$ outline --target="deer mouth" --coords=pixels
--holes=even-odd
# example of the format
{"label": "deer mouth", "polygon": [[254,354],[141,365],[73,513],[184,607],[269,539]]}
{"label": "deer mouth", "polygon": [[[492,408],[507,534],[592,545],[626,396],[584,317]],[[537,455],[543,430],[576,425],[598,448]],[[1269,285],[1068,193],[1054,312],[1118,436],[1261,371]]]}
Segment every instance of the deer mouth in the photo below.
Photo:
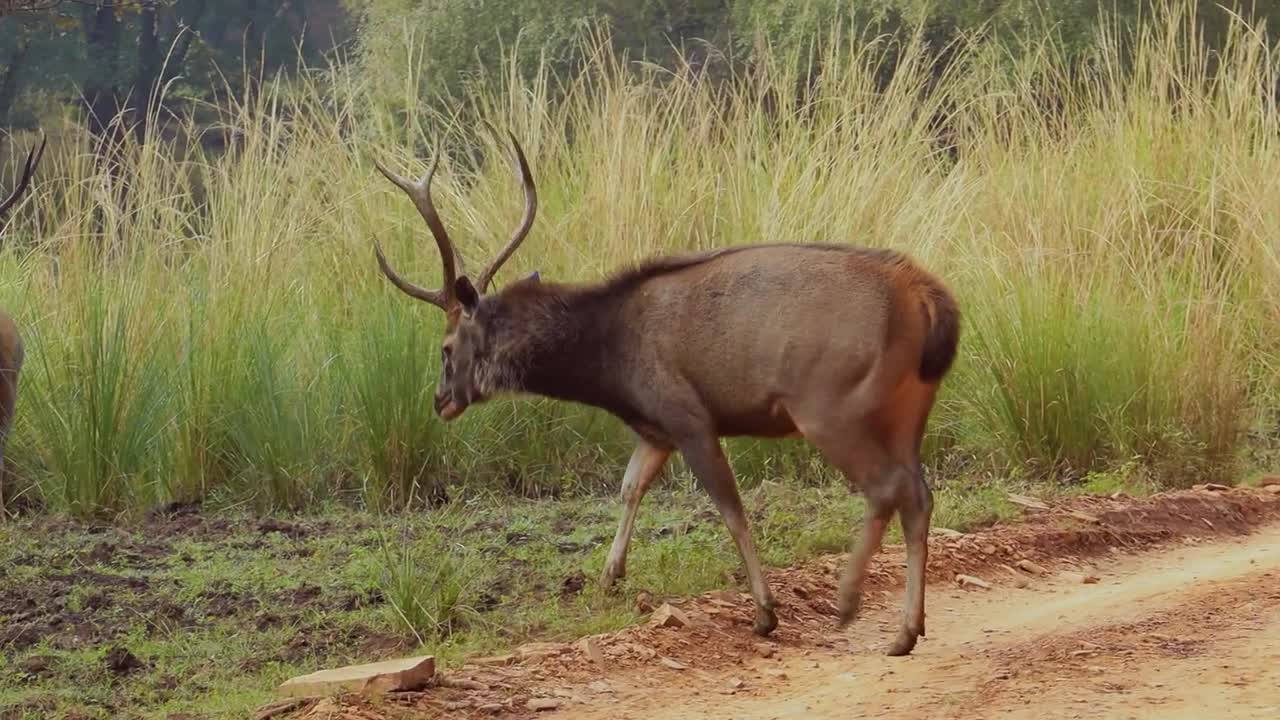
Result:
{"label": "deer mouth", "polygon": [[458,403],[452,398],[452,394],[444,396],[437,396],[434,402],[434,406],[437,413],[441,418],[447,422],[455,419],[462,414],[466,407]]}

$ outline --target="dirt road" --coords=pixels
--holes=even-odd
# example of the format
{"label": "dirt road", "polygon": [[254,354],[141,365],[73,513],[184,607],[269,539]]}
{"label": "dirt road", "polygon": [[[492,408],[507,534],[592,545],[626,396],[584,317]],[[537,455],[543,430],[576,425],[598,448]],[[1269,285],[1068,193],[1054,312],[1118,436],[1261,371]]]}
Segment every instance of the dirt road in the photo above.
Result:
{"label": "dirt road", "polygon": [[[835,628],[834,591],[842,559],[836,555],[768,573],[780,605],[780,626],[767,641],[750,634],[753,609],[748,594],[723,590],[695,598],[668,598],[686,620],[674,627],[652,622],[573,643],[535,643],[495,663],[478,660],[450,673],[455,682],[384,701],[350,696],[317,704],[299,716],[310,719],[545,718],[556,720],[770,720],[880,717],[1050,720],[1060,718],[1121,719],[1280,718],[1280,493],[1220,488],[1167,493],[1147,498],[1081,497],[1059,499],[1053,506],[1034,501],[1023,519],[967,534],[939,530],[930,540],[927,635],[908,658],[890,658],[882,654],[899,623],[904,555],[901,547],[886,547],[873,563],[863,616],[843,632]],[[957,574],[976,576],[988,587],[961,587]]]}
{"label": "dirt road", "polygon": [[[1273,525],[1254,535],[1127,557],[1100,566],[1096,585],[1060,579],[1031,588],[978,593],[947,588],[930,594],[929,639],[909,659],[888,658],[878,654],[892,631],[895,610],[887,608],[866,618],[850,633],[851,651],[761,661],[729,673],[687,673],[659,686],[620,688],[618,703],[556,713],[557,717],[587,720],[730,718],[737,720],[796,718],[922,717],[971,718],[1280,718],[1280,526]],[[734,693],[733,679],[743,680],[743,689]]]}

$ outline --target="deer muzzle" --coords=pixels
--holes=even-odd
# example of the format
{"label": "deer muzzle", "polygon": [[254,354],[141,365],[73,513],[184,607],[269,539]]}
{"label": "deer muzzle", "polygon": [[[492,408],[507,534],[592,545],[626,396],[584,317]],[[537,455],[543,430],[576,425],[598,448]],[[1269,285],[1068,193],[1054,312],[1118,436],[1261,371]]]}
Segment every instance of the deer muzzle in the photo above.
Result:
{"label": "deer muzzle", "polygon": [[434,397],[434,408],[437,414],[447,422],[459,417],[465,409],[465,406],[461,405],[454,400],[452,392],[447,389],[442,388]]}

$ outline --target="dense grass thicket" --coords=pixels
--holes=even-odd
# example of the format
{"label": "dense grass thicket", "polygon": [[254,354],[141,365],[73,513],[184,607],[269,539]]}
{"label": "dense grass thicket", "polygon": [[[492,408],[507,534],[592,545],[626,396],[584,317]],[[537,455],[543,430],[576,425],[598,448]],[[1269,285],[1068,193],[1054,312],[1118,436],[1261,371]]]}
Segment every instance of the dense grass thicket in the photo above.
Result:
{"label": "dense grass thicket", "polygon": [[[441,323],[438,310],[399,295],[379,274],[371,250],[376,236],[400,271],[427,285],[439,279],[437,253],[411,203],[373,169],[373,157],[418,174],[437,145],[450,148],[435,182],[437,203],[470,269],[504,242],[523,203],[503,135],[513,130],[530,157],[542,201],[533,233],[497,279],[498,285],[536,269],[548,278],[589,281],[647,254],[771,240],[833,241],[902,248],[947,279],[963,303],[962,354],[934,413],[927,449],[935,478],[982,472],[1062,479],[1133,468],[1173,485],[1232,476],[1280,394],[1280,110],[1275,103],[1280,57],[1256,29],[1237,24],[1222,55],[1208,56],[1181,14],[1167,21],[1100,41],[1087,67],[1068,67],[1049,43],[1012,66],[983,44],[965,45],[940,80],[917,39],[901,37],[892,82],[875,81],[889,38],[829,43],[819,76],[779,53],[725,81],[625,63],[600,42],[584,75],[561,88],[553,77],[481,76],[441,115],[409,62],[399,112],[371,100],[360,77],[340,66],[220,107],[227,151],[211,156],[194,144],[160,141],[126,149],[118,173],[97,163],[79,130],[56,128],[32,194],[14,211],[0,258],[0,305],[18,317],[29,349],[11,449],[8,495],[79,513],[122,511],[196,496],[282,508],[345,496],[379,507],[467,491],[539,494],[616,488],[630,440],[620,423],[585,408],[531,399],[496,399],[447,427],[430,413]],[[780,475],[822,480],[830,471],[800,443],[731,443],[744,485]]]}

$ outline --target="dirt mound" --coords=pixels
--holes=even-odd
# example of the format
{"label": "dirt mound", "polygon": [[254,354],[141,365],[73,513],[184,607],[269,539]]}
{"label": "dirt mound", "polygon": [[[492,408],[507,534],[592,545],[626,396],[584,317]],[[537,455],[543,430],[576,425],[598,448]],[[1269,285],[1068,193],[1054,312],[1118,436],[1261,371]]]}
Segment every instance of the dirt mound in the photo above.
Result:
{"label": "dirt mound", "polygon": [[[690,599],[665,599],[689,618],[687,627],[644,625],[567,644],[537,644],[520,647],[511,656],[474,662],[443,676],[439,685],[424,692],[398,694],[379,699],[349,695],[296,709],[293,718],[331,718],[534,717],[541,709],[606,702],[611,691],[607,677],[643,668],[648,673],[718,673],[762,656],[799,655],[818,649],[848,650],[850,639],[835,629],[835,587],[845,557],[835,554],[793,568],[771,571],[768,577],[779,603],[779,627],[768,640],[751,634],[753,611],[750,595],[739,591],[718,591]],[[1195,543],[1199,538],[1241,535],[1280,516],[1280,496],[1258,490],[1217,488],[1168,493],[1139,499],[1121,496],[1070,498],[1048,506],[1031,502],[1022,521],[963,535],[940,529],[930,539],[929,582],[952,584],[958,573],[978,577],[993,586],[1023,585],[1037,572],[1088,571],[1088,561],[1100,555],[1149,548],[1175,540]],[[877,556],[869,576],[865,606],[870,611],[900,602],[905,554],[900,546],[889,546]]]}

